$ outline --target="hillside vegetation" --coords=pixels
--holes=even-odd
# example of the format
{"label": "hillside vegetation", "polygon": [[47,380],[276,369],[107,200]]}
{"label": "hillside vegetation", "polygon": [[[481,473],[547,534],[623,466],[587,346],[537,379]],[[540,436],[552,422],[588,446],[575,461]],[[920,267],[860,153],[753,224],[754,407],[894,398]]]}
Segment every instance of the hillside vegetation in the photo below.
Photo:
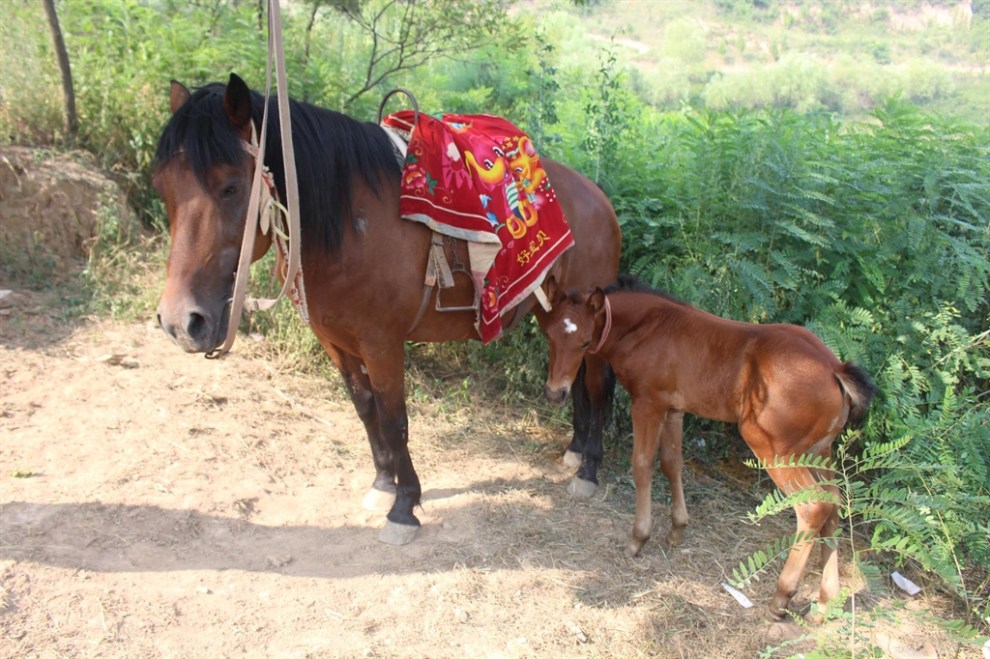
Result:
{"label": "hillside vegetation", "polygon": [[894,94],[933,110],[982,122],[990,121],[990,2],[929,2],[905,0],[898,2],[791,2],[724,0],[712,2],[621,0],[589,4],[580,19],[592,40],[614,41],[633,69],[633,83],[644,99],[661,106],[689,103],[715,109],[785,106],[803,111],[821,109],[854,115],[869,111]]}

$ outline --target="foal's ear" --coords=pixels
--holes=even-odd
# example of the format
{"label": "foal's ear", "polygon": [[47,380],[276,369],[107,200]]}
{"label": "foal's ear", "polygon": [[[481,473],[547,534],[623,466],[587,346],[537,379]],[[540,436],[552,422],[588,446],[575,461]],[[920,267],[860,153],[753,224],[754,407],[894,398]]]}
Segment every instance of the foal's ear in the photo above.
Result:
{"label": "foal's ear", "polygon": [[597,314],[604,308],[605,302],[605,294],[601,288],[596,287],[596,288],[592,290],[587,299],[586,304],[592,313]]}
{"label": "foal's ear", "polygon": [[247,133],[251,115],[251,104],[250,91],[245,82],[236,74],[231,73],[224,96],[224,108],[228,118],[235,130],[242,133]]}
{"label": "foal's ear", "polygon": [[550,275],[546,280],[544,284],[544,290],[548,299],[553,303],[557,302],[558,284],[554,275]]}
{"label": "foal's ear", "polygon": [[170,95],[169,94],[170,110],[173,115],[187,102],[191,94],[187,87],[175,80],[171,80]]}

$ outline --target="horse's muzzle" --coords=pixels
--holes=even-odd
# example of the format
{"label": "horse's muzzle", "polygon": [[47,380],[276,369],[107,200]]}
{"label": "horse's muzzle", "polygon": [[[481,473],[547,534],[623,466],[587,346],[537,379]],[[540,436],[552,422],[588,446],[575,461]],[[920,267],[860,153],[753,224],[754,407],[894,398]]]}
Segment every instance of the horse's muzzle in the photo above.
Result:
{"label": "horse's muzzle", "polygon": [[547,384],[545,387],[545,398],[553,405],[559,407],[563,405],[567,399],[570,387],[566,386],[555,388]]}
{"label": "horse's muzzle", "polygon": [[189,353],[202,353],[209,352],[218,346],[226,332],[227,324],[226,305],[221,311],[218,317],[199,307],[195,306],[176,312],[169,313],[164,303],[158,307],[157,318],[160,327],[180,348]]}

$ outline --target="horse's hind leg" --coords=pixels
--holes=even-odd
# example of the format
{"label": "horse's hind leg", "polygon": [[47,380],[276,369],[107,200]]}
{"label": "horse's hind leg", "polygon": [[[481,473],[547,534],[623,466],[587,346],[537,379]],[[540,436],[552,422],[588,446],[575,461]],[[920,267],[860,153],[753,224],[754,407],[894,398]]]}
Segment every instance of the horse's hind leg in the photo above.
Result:
{"label": "horse's hind leg", "polygon": [[[791,548],[787,559],[778,579],[776,592],[770,606],[771,613],[778,618],[783,618],[788,605],[796,592],[817,537],[824,537],[823,531],[827,531],[837,514],[836,505],[828,501],[813,501],[795,506],[798,540]],[[787,495],[806,488],[817,487],[817,480],[810,469],[799,467],[767,469],[777,486]],[[819,592],[819,606],[823,608],[838,592],[837,550],[834,546],[823,550],[826,564]],[[819,616],[813,612],[808,618],[814,622]],[[834,493],[835,488],[830,486],[825,489]]]}
{"label": "horse's hind leg", "polygon": [[661,469],[669,482],[671,494],[671,526],[667,541],[673,546],[680,545],[683,539],[683,532],[689,520],[683,489],[682,475],[683,469],[682,435],[683,431],[683,412],[671,410],[667,415],[663,425],[660,437],[660,455]]}
{"label": "horse's hind leg", "polygon": [[824,612],[829,602],[839,594],[839,585],[838,554],[837,547],[838,539],[834,537],[839,524],[838,513],[838,508],[834,507],[833,511],[819,532],[822,539],[821,558],[821,569],[822,577],[819,594],[818,611],[809,612],[807,617],[809,621],[818,623],[822,621]]}
{"label": "horse's hind leg", "polygon": [[580,460],[577,472],[568,487],[568,492],[574,496],[589,497],[593,495],[598,485],[598,470],[602,461],[604,429],[615,386],[615,376],[608,363],[600,357],[590,355],[585,358],[572,389],[574,438],[565,456],[565,464],[569,456]]}

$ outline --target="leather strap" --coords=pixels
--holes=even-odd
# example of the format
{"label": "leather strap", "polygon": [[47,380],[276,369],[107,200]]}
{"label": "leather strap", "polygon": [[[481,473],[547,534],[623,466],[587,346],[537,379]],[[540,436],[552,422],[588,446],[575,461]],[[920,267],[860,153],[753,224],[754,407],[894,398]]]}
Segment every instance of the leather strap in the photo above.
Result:
{"label": "leather strap", "polygon": [[[285,65],[279,0],[268,0],[269,36],[269,53],[266,63],[266,91],[260,138],[252,146],[257,148],[255,169],[233,294],[229,301],[230,313],[227,334],[223,344],[206,354],[207,358],[217,358],[227,353],[234,342],[245,301],[253,247],[260,220],[260,199],[262,191],[267,124],[273,58],[275,63],[280,132],[285,170],[286,201],[289,234],[287,266],[282,289],[274,299],[251,300],[249,307],[253,310],[268,310],[293,286],[297,273],[300,269],[300,229],[298,189],[294,151],[291,134],[291,121],[286,70]],[[252,124],[252,142],[256,141]]]}

